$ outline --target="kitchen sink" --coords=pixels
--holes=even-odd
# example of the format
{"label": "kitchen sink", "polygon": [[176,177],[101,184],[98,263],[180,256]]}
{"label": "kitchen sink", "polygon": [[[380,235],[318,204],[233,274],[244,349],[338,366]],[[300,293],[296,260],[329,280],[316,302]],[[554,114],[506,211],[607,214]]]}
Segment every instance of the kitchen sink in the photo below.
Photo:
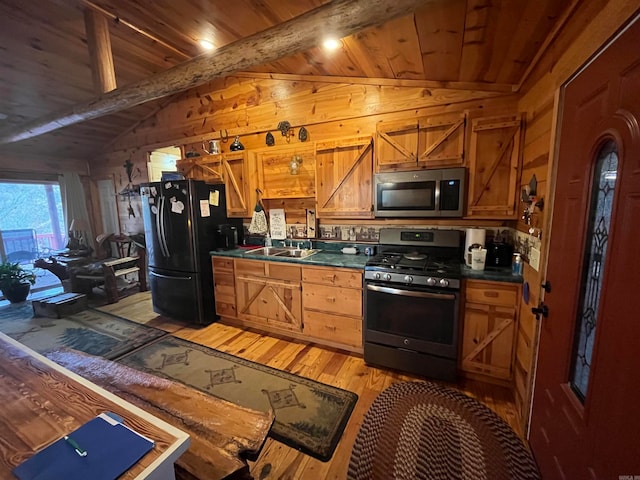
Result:
{"label": "kitchen sink", "polygon": [[305,258],[319,252],[319,249],[302,249],[286,247],[263,247],[257,249],[251,250],[245,253],[246,256],[258,255],[263,256],[277,256],[282,257]]}

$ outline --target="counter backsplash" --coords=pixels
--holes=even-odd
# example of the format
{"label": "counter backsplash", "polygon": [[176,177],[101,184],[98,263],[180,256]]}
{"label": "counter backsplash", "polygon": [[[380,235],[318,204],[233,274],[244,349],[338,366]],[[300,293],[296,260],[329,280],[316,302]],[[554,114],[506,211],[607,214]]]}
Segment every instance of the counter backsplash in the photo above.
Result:
{"label": "counter backsplash", "polygon": [[[317,241],[333,241],[367,243],[378,243],[381,228],[389,228],[389,226],[353,225],[349,226],[325,224],[318,227],[318,236]],[[522,253],[526,261],[532,247],[540,249],[541,240],[527,233],[506,227],[481,227],[487,229],[487,242],[491,241],[498,233],[509,243],[514,244],[514,251]],[[287,230],[290,234],[290,238],[297,239],[307,239],[305,226],[297,224],[287,224]],[[423,229],[428,228],[464,231],[469,226],[455,226],[393,225],[392,228],[410,228]],[[248,233],[248,224],[244,224],[245,237]]]}

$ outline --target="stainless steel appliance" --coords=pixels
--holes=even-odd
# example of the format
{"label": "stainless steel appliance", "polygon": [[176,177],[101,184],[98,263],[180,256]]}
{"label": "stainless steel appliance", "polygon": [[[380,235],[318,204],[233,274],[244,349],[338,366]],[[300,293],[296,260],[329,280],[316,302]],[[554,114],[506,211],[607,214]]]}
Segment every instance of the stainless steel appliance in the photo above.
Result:
{"label": "stainless steel appliance", "polygon": [[466,168],[450,168],[404,172],[381,173],[374,176],[374,213],[376,217],[463,217],[466,172]]}
{"label": "stainless steel appliance", "polygon": [[216,320],[210,251],[217,248],[215,232],[218,224],[236,224],[241,228],[240,220],[228,220],[226,213],[224,185],[209,185],[201,181],[187,180],[166,181],[141,185],[146,247],[149,267],[149,281],[154,311],[171,318],[202,324],[207,324]]}
{"label": "stainless steel appliance", "polygon": [[461,237],[460,231],[399,229],[381,229],[379,253],[366,263],[365,272],[364,358],[367,363],[396,369],[428,377],[450,381],[455,379],[458,355]]}

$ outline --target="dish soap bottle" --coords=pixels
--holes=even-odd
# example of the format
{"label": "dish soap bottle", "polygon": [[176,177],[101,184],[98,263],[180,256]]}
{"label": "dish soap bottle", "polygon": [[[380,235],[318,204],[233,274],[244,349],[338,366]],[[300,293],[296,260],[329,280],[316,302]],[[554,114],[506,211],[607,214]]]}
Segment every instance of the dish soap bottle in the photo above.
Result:
{"label": "dish soap bottle", "polygon": [[515,253],[514,255],[514,259],[512,265],[512,274],[515,275],[522,275],[523,271],[523,262],[520,253]]}
{"label": "dish soap bottle", "polygon": [[271,247],[272,245],[272,240],[269,233],[268,232],[265,238],[265,246],[267,247]]}

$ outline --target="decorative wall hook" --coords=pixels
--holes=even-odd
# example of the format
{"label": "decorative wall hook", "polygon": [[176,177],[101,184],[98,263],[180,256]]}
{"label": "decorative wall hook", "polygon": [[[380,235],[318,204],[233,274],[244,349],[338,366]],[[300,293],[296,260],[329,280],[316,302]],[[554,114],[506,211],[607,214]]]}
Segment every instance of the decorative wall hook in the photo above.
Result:
{"label": "decorative wall hook", "polygon": [[536,206],[541,213],[544,208],[544,198],[537,198],[537,179],[534,173],[528,185],[526,185],[522,188],[521,199],[525,206],[522,218],[528,226],[531,224],[531,215],[534,213]]}

